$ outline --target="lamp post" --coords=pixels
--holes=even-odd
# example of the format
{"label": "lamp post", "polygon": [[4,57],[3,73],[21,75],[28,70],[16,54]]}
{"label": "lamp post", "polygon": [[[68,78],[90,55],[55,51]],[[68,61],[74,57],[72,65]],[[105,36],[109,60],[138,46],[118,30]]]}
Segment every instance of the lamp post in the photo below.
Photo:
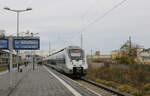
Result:
{"label": "lamp post", "polygon": [[[17,10],[11,9],[7,7],[6,7],[3,9],[10,11],[18,13],[17,14],[17,37],[19,37],[19,13],[32,10],[32,8],[27,8],[24,10]],[[19,58],[18,54],[19,56],[19,51],[17,49],[17,60],[16,64],[17,62],[17,68],[19,73]]]}

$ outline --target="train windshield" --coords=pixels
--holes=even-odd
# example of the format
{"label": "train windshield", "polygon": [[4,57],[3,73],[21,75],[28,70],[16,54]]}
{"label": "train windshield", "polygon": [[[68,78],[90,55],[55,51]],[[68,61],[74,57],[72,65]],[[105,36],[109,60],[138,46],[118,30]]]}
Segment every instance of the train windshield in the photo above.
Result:
{"label": "train windshield", "polygon": [[72,60],[82,60],[84,56],[84,54],[83,50],[79,49],[70,49],[69,52],[70,56]]}

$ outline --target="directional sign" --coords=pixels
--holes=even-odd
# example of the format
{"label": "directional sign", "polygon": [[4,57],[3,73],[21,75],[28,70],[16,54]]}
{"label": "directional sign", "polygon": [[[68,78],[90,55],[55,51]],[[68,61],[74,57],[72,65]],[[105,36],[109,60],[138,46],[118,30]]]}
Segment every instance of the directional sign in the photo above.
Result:
{"label": "directional sign", "polygon": [[40,47],[40,40],[38,39],[13,39],[13,48],[16,50],[38,50]]}
{"label": "directional sign", "polygon": [[0,49],[8,49],[8,39],[0,39]]}

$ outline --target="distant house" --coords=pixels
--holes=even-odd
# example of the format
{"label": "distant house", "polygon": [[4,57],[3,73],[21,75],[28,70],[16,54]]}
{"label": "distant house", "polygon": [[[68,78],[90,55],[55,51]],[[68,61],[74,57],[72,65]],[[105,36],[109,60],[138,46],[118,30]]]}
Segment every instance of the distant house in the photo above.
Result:
{"label": "distant house", "polygon": [[119,50],[113,50],[111,54],[111,56],[112,60],[116,59],[116,58],[121,56],[121,51]]}
{"label": "distant house", "polygon": [[111,55],[102,55],[98,56],[94,56],[93,59],[95,61],[103,63],[111,63],[112,61]]}
{"label": "distant house", "polygon": [[145,49],[139,53],[138,57],[138,61],[143,64],[150,64],[150,49]]}
{"label": "distant house", "polygon": [[94,62],[104,63],[108,63],[112,62],[112,60],[111,55],[102,55],[101,56],[100,51],[96,51],[94,55],[88,55],[87,57],[88,61],[89,59],[93,61]]}

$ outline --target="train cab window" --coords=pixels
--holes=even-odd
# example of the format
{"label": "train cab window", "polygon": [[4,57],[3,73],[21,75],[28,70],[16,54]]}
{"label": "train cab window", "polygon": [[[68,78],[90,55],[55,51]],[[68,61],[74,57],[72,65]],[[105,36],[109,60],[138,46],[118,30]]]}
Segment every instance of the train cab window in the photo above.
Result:
{"label": "train cab window", "polygon": [[81,55],[81,50],[71,50],[70,53],[71,56],[76,57],[80,57]]}
{"label": "train cab window", "polygon": [[79,49],[71,49],[69,50],[69,54],[71,58],[71,59],[75,59],[76,61],[76,59],[80,60],[83,59],[84,55],[84,54],[83,50]]}

